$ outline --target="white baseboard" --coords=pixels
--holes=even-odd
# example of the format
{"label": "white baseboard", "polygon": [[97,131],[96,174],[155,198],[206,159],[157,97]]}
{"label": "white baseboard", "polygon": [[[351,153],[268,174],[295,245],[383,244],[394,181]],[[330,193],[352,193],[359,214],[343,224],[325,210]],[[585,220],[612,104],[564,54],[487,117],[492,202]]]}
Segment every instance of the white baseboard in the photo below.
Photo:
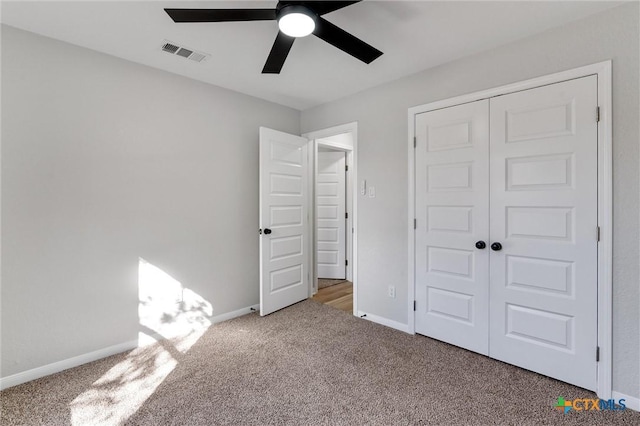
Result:
{"label": "white baseboard", "polygon": [[621,392],[612,391],[612,398],[616,400],[617,401],[624,398],[626,407],[635,411],[640,411],[640,398],[634,397],[620,393]]}
{"label": "white baseboard", "polygon": [[371,321],[388,327],[393,328],[406,333],[410,333],[408,325],[375,315],[361,311],[358,311],[357,316],[363,319]]}
{"label": "white baseboard", "polygon": [[0,378],[0,390],[8,388],[40,378],[71,368],[113,355],[123,352],[131,350],[137,347],[138,340],[131,341],[111,346],[98,350],[70,358],[25,371],[6,377]]}
{"label": "white baseboard", "polygon": [[230,312],[222,314],[217,315],[210,318],[211,324],[213,324],[225,321],[241,316],[254,312],[259,312],[260,305],[256,304],[248,307],[243,308]]}
{"label": "white baseboard", "polygon": [[[0,379],[0,390],[6,389],[14,386],[34,380],[91,362],[113,355],[123,352],[132,350],[138,347],[138,339],[125,342],[56,362],[1,378]],[[253,305],[248,307],[215,316],[210,318],[211,324],[217,323],[238,317],[259,310],[259,305]],[[162,340],[162,336],[155,334],[151,337]]]}

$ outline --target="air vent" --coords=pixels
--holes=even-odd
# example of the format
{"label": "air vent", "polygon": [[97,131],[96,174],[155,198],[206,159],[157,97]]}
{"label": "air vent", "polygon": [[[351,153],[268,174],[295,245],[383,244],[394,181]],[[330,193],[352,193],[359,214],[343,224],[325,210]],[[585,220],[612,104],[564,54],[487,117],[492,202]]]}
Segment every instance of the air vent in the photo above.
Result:
{"label": "air vent", "polygon": [[184,48],[180,48],[180,50],[176,53],[179,57],[180,56],[187,58],[194,52],[190,50]]}
{"label": "air vent", "polygon": [[173,54],[180,49],[179,47],[173,44],[169,43],[165,43],[162,48],[163,51]]}
{"label": "air vent", "polygon": [[169,41],[165,40],[162,45],[161,50],[170,54],[182,57],[191,60],[195,62],[203,62],[212,55],[210,55],[202,52],[198,52],[188,48]]}
{"label": "air vent", "polygon": [[207,55],[195,52],[193,52],[189,58],[190,59],[194,61],[199,62],[203,61],[207,56]]}

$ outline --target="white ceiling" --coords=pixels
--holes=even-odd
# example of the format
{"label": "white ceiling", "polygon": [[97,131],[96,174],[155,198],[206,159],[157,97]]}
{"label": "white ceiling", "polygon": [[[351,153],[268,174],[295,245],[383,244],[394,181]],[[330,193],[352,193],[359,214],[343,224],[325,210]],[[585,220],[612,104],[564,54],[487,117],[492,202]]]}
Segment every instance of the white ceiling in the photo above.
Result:
{"label": "white ceiling", "polygon": [[[88,48],[303,110],[435,66],[559,26],[620,4],[608,1],[467,2],[449,1],[365,1],[323,16],[327,19],[384,52],[383,56],[368,66],[313,36],[297,39],[280,75],[262,75],[261,71],[278,30],[276,21],[199,24],[175,24],[162,9],[166,7],[201,8],[275,7],[277,1],[216,1],[198,2],[177,0],[172,2],[144,1],[41,1],[3,1],[0,19],[3,23]],[[201,64],[162,52],[160,48],[164,39],[213,55],[211,59]]]}

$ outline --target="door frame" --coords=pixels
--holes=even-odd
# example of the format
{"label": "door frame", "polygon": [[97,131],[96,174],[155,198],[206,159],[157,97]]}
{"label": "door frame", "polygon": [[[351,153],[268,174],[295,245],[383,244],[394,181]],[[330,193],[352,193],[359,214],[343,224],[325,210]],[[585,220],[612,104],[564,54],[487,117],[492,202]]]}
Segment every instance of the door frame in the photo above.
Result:
{"label": "door frame", "polygon": [[[346,210],[348,214],[346,226],[346,257],[348,261],[346,273],[346,278],[353,283],[353,315],[357,315],[357,201],[357,149],[358,135],[357,121],[301,134],[311,142],[311,148],[309,152],[310,176],[309,194],[311,194],[309,211],[312,230],[312,238],[308,245],[311,256],[313,275],[310,285],[309,292],[310,296],[317,292],[317,264],[316,260],[317,244],[316,191],[317,155],[319,146],[330,148],[346,153],[346,164],[348,168],[346,175]],[[351,134],[353,146],[329,141],[318,141],[318,139],[330,138],[342,134]]]}
{"label": "door frame", "polygon": [[600,350],[600,358],[597,364],[597,395],[602,399],[610,400],[612,393],[612,312],[613,308],[612,277],[613,205],[612,201],[613,185],[612,167],[613,163],[612,148],[612,64],[609,60],[593,64],[493,88],[409,108],[408,113],[408,254],[408,332],[415,335],[415,316],[414,311],[415,289],[415,234],[414,230],[415,210],[415,122],[417,114],[512,93],[592,75],[597,75],[598,104],[600,111],[600,120],[598,124],[598,224],[600,230],[600,239],[598,243],[598,261],[597,344]]}

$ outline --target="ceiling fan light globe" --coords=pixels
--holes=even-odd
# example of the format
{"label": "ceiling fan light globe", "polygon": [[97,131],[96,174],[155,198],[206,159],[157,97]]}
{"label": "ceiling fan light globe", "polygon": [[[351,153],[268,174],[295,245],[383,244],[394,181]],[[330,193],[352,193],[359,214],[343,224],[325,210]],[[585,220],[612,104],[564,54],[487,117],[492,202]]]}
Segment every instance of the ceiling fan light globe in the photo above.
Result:
{"label": "ceiling fan light globe", "polygon": [[304,37],[309,35],[315,30],[315,22],[313,18],[306,14],[297,12],[293,12],[284,15],[278,19],[279,30],[291,37]]}

